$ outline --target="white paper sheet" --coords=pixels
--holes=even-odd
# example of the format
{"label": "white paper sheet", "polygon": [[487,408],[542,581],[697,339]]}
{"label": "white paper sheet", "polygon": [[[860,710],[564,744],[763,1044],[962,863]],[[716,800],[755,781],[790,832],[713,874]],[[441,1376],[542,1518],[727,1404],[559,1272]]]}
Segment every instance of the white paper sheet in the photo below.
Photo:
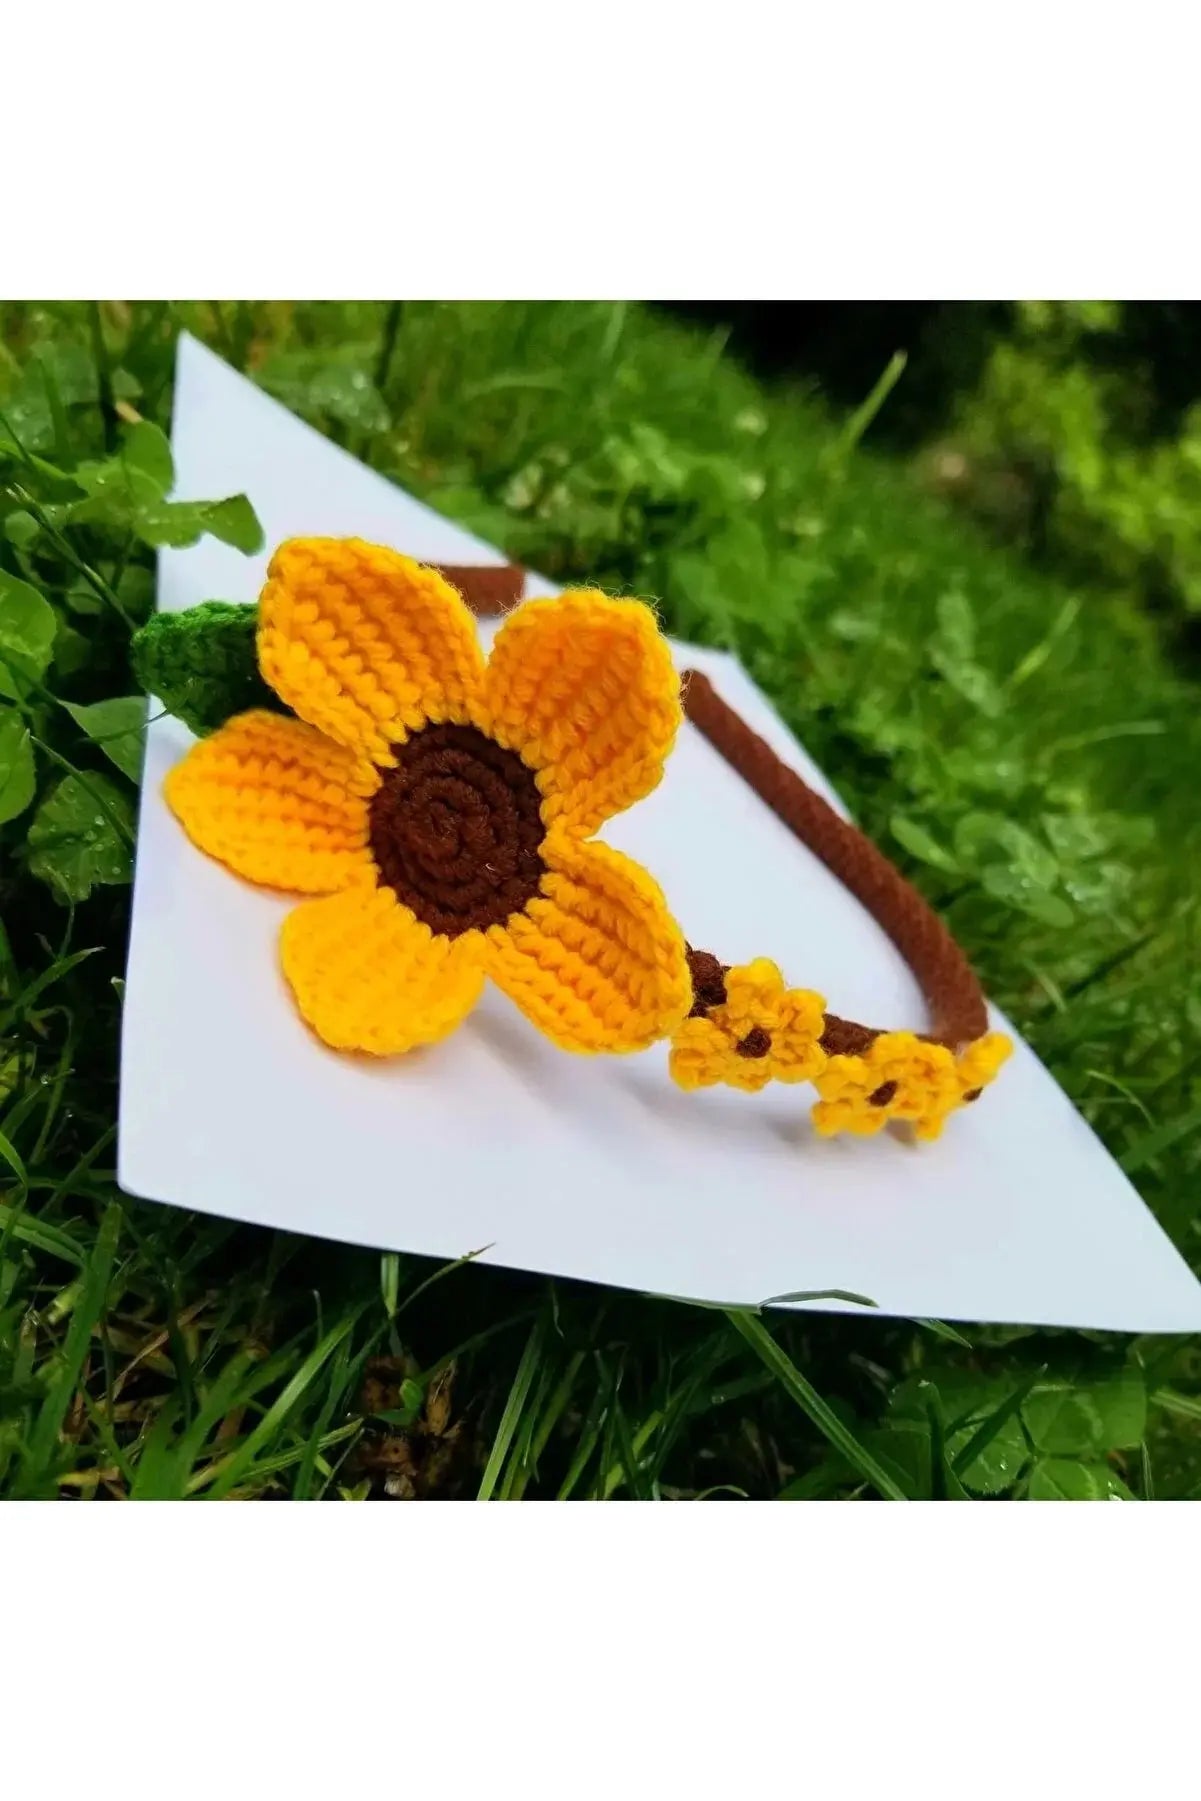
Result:
{"label": "white paper sheet", "polygon": [[[327,1052],[300,1023],[277,967],[276,933],[290,902],[245,885],[192,848],[160,798],[162,777],[191,741],[182,725],[161,719],[148,734],[123,1035],[119,1174],[129,1193],[206,1212],[370,1246],[450,1258],[490,1245],[484,1261],[685,1298],[749,1305],[799,1290],[850,1289],[894,1315],[1168,1331],[1201,1329],[1201,1287],[1112,1159],[1024,1043],[979,1106],[954,1118],[938,1144],[912,1148],[892,1139],[819,1141],[808,1124],[809,1091],[773,1086],[757,1098],[719,1089],[686,1096],[669,1082],[665,1046],[629,1059],[576,1059],[553,1050],[496,990],[446,1043],[379,1065]],[[735,961],[770,954],[793,982],[817,988],[841,1014],[920,1028],[924,1016],[912,976],[876,924],[755,797],[692,727],[686,726],[659,791],[601,832],[654,871],[691,940]],[[293,534],[362,535],[426,560],[463,563],[504,559],[323,439],[190,338],[180,340],[173,437],[180,498],[248,492],[270,546]],[[211,540],[161,556],[159,604],[172,611],[208,598],[255,600],[267,565]],[[705,669],[719,691],[814,784],[830,788],[733,658],[680,646],[678,661]]]}

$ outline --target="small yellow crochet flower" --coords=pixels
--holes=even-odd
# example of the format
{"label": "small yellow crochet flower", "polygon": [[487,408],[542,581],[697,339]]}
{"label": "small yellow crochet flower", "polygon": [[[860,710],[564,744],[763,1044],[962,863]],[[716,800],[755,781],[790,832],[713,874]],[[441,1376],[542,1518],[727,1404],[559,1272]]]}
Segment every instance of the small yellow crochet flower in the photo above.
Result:
{"label": "small yellow crochet flower", "polygon": [[463,1020],[490,976],[546,1035],[566,1050],[621,1052],[643,1049],[675,1029],[693,998],[683,939],[655,882],[636,863],[590,837],[599,825],[655,788],[680,723],[678,679],[650,608],[585,590],[523,604],[501,627],[486,665],[470,610],[441,575],[391,551],[355,540],[295,539],[275,552],[260,605],[258,648],[262,675],[297,718],[259,711],[238,715],[193,748],[166,779],[167,800],[195,844],[244,879],[310,897],[285,919],[281,935],[282,966],[303,1017],[326,1043],[338,1049],[390,1055],[442,1038]]}
{"label": "small yellow crochet flower", "polygon": [[953,1052],[943,1045],[926,1043],[911,1032],[888,1032],[880,1034],[861,1055],[838,1055],[831,1057],[815,1082],[821,1099],[812,1108],[812,1122],[821,1136],[847,1131],[860,1136],[873,1136],[891,1118],[911,1122],[916,1138],[933,1139],[940,1135],[945,1118],[962,1099]]}
{"label": "small yellow crochet flower", "polygon": [[780,969],[768,959],[762,958],[724,972],[725,999],[704,1014],[684,1020],[675,1035],[669,1062],[671,1076],[682,1089],[690,1090],[721,1083],[749,1092],[759,1091],[771,1080],[792,1083],[813,1079],[827,1062],[819,1041],[823,1030],[825,1006],[823,998],[806,990],[787,990]]}
{"label": "small yellow crochet flower", "polygon": [[930,1141],[940,1137],[948,1115],[967,1102],[977,1099],[982,1088],[992,1081],[1013,1048],[1004,1034],[990,1034],[970,1045],[957,1058],[948,1047],[923,1041],[907,1031],[880,1034],[862,1055],[833,1056],[815,1082],[821,1099],[812,1108],[812,1120],[820,1135],[829,1136],[844,1131],[863,1136],[875,1135],[888,1120],[908,1121],[917,1140]]}

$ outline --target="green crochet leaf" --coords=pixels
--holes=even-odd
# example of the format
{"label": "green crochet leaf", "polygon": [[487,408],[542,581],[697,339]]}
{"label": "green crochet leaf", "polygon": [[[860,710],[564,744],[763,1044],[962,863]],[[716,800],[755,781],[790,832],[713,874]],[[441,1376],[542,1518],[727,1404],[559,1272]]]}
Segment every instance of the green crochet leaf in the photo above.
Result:
{"label": "green crochet leaf", "polygon": [[158,614],[133,635],[132,664],[138,683],[199,736],[207,735],[235,714],[254,708],[286,710],[259,673],[256,651],[257,607],[208,600],[179,614]]}

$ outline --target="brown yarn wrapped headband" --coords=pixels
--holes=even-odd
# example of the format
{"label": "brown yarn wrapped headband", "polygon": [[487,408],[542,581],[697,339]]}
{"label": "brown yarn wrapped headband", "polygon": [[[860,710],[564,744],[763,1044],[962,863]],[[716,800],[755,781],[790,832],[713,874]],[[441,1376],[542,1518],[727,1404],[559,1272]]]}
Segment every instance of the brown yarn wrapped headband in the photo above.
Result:
{"label": "brown yarn wrapped headband", "polygon": [[[974,969],[944,923],[885,855],[866,835],[836,812],[723,700],[703,672],[687,669],[681,680],[681,699],[686,717],[758,796],[868,910],[896,946],[920,984],[929,1016],[927,1031],[918,1035],[862,1024],[825,1011],[819,1043],[835,1076],[855,1076],[875,1046],[879,1061],[867,1067],[884,1079],[864,1091],[853,1080],[840,1093],[837,1079],[825,1104],[831,1128],[870,1133],[882,1115],[905,1119],[923,1137],[936,1137],[946,1113],[958,1104],[974,1102],[1010,1052],[1009,1040],[989,1032],[986,1002]],[[442,567],[441,572],[457,587],[478,617],[502,615],[522,599],[525,571],[519,567]],[[726,1005],[729,967],[713,952],[689,946],[688,959],[693,981],[693,1019],[710,1019]],[[754,1024],[732,1049],[749,1066],[769,1034]],[[924,1096],[898,1114],[894,1110],[907,1075],[916,1075]],[[941,1076],[943,1105],[928,1106],[930,1079],[938,1089]],[[912,1070],[915,1043],[931,1048]]]}
{"label": "brown yarn wrapped headband", "polygon": [[[815,1130],[869,1136],[892,1124],[923,1140],[938,1137],[949,1114],[977,1099],[1012,1049],[1004,1035],[990,1032],[980,983],[948,930],[878,848],[804,783],[695,670],[679,677],[652,609],[584,588],[525,603],[520,567],[423,566],[391,549],[353,539],[291,538],[274,551],[257,612],[217,602],[152,620],[134,636],[139,679],[200,739],[166,775],[165,798],[194,845],[246,880],[306,898],[282,921],[280,969],[305,1022],[333,1050],[391,1057],[435,1042],[457,1027],[491,979],[559,1049],[588,1054],[634,1052],[668,1040],[670,1076],[686,1091],[720,1084],[754,1093],[770,1082],[813,1084]],[[820,993],[791,986],[767,956],[730,966],[715,951],[688,946],[652,873],[595,838],[597,827],[655,787],[678,730],[682,712],[746,783],[874,916],[918,977],[930,1014],[925,1034],[861,1024],[829,1012]],[[485,661],[469,615],[507,615]]]}
{"label": "brown yarn wrapped headband", "polygon": [[[927,1039],[957,1051],[987,1032],[987,1011],[975,972],[944,924],[875,844],[840,815],[771,749],[716,692],[706,675],[688,670],[682,679],[682,698],[686,716],[767,805],[869,911],[896,945],[921,985],[930,1016]],[[830,1054],[863,1052],[881,1030],[827,1014],[822,1044]]]}

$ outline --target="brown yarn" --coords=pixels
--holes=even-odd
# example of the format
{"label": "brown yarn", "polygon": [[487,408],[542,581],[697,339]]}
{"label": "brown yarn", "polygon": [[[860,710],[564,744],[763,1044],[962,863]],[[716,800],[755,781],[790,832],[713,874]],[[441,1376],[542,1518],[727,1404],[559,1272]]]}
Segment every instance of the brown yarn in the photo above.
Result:
{"label": "brown yarn", "polygon": [[472,612],[478,617],[495,616],[505,613],[522,598],[525,576],[524,569],[515,565],[492,566],[439,565],[432,565],[461,595]]}
{"label": "brown yarn", "polygon": [[772,1041],[770,1033],[762,1026],[754,1026],[734,1047],[737,1054],[748,1059],[757,1059],[766,1056],[771,1049]]}
{"label": "brown yarn", "polygon": [[861,1055],[879,1034],[877,1029],[867,1027],[827,1013],[820,1043],[829,1055]]}
{"label": "brown yarn", "polygon": [[[682,697],[686,715],[759,796],[869,910],[901,952],[920,983],[930,1015],[928,1038],[956,1050],[986,1033],[988,1016],[978,978],[946,927],[876,845],[818,796],[718,695],[703,673],[689,670],[682,679]],[[828,1015],[821,1044],[830,1054],[862,1052],[882,1030]],[[708,953],[692,953],[696,960]]]}
{"label": "brown yarn", "polygon": [[715,956],[708,952],[694,950],[689,945],[686,952],[692,980],[694,1003],[689,1017],[703,1016],[714,1007],[724,1004],[727,997],[724,976],[729,965],[722,965]]}
{"label": "brown yarn", "polygon": [[423,727],[396,749],[397,767],[380,771],[381,785],[370,803],[369,840],[380,877],[433,932],[450,936],[502,922],[525,907],[537,892],[545,869],[540,850],[544,834],[540,796],[533,771],[517,756],[472,727],[444,724]]}

